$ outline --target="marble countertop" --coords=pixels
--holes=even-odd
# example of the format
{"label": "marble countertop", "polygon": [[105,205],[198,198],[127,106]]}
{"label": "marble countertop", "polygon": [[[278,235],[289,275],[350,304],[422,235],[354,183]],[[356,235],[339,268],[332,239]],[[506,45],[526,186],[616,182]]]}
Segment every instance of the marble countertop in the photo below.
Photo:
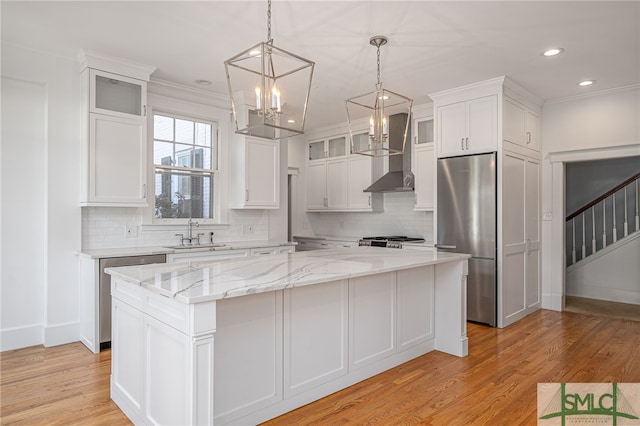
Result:
{"label": "marble countertop", "polygon": [[375,247],[352,247],[345,248],[300,252],[293,253],[205,262],[192,262],[188,264],[160,264],[111,268],[105,270],[111,275],[141,286],[149,290],[185,303],[195,303],[314,284],[436,264],[468,259],[471,255],[433,251],[403,250]]}
{"label": "marble countertop", "polygon": [[84,250],[78,253],[78,255],[94,259],[104,258],[160,254],[189,253],[205,251],[240,250],[244,249],[296,245],[296,242],[251,241],[242,241],[240,242],[220,242],[224,247],[211,247],[204,244],[200,247],[196,245],[190,248],[182,249],[184,248],[176,249],[170,247],[154,246],[112,248],[106,249]]}

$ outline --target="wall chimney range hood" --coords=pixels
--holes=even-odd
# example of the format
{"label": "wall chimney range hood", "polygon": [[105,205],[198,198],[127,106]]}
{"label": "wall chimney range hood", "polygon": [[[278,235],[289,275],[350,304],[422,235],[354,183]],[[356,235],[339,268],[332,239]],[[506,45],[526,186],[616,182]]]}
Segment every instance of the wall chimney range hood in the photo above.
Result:
{"label": "wall chimney range hood", "polygon": [[[411,147],[408,143],[403,154],[390,155],[382,158],[388,162],[388,172],[363,191],[364,192],[378,193],[391,192],[408,192],[414,190],[414,176],[411,170]],[[389,147],[398,150],[402,150],[405,128],[408,133],[407,140],[411,142],[411,126],[407,126],[407,122],[410,118],[408,114],[404,113],[389,115]]]}

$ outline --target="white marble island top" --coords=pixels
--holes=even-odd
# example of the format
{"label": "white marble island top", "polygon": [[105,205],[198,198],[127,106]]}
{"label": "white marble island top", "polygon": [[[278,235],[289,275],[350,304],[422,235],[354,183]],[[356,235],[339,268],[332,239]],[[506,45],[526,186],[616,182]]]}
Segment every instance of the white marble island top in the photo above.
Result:
{"label": "white marble island top", "polygon": [[149,290],[185,303],[194,303],[303,286],[356,277],[468,259],[470,255],[432,251],[420,251],[373,247],[354,247],[336,249],[300,252],[274,255],[185,264],[160,264],[114,268],[107,268],[106,272],[117,278],[139,285]]}

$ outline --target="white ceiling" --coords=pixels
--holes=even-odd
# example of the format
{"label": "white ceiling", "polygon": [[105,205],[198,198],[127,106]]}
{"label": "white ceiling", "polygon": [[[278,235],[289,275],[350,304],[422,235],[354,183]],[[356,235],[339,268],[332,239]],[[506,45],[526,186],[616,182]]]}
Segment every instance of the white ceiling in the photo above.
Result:
{"label": "white ceiling", "polygon": [[[427,100],[427,94],[503,75],[507,75],[543,99],[547,100],[640,83],[640,1],[634,1],[531,1],[467,2],[445,1],[294,1],[272,0],[272,34],[275,45],[314,61],[316,65],[308,112],[307,129],[346,121],[344,99],[374,90],[376,79],[376,49],[368,44],[371,37],[379,34],[389,37],[389,43],[381,48],[382,78],[385,88],[413,98],[418,102]],[[2,0],[2,41],[74,58],[80,48],[157,67],[152,77],[227,95],[223,61],[266,38],[266,1],[101,1],[39,2]],[[541,56],[541,51],[554,46],[564,47],[565,53],[552,59]],[[594,87],[582,88],[575,84],[585,78],[598,80]],[[195,79],[212,80],[212,86],[196,86]]]}

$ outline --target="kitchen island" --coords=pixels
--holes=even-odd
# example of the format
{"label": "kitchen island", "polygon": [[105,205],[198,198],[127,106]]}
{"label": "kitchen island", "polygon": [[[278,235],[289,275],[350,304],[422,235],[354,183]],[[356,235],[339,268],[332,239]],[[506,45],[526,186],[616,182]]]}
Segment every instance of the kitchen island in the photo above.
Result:
{"label": "kitchen island", "polygon": [[220,262],[140,266],[106,269],[112,276],[112,359],[111,398],[135,424],[255,424],[306,404],[433,350],[437,350],[458,356],[466,356],[468,351],[466,332],[466,280],[468,255],[433,251],[400,250],[375,247],[355,247],[228,260]]}

